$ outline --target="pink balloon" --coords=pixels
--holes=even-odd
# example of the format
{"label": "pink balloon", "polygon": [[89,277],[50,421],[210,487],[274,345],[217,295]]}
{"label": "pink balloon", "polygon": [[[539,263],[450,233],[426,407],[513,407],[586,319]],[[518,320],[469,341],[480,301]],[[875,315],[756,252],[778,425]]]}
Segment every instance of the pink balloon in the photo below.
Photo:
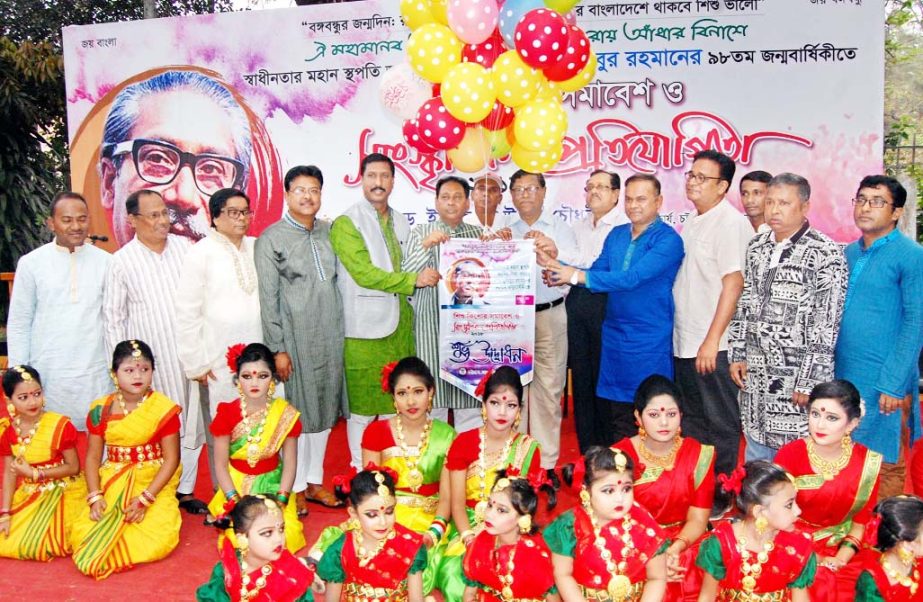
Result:
{"label": "pink balloon", "polygon": [[502,104],[499,100],[496,100],[490,114],[479,123],[487,129],[492,131],[501,130],[512,124],[515,116],[514,110],[512,108]]}
{"label": "pink balloon", "polygon": [[591,50],[590,42],[584,31],[576,25],[570,25],[568,41],[564,57],[558,62],[545,68],[543,72],[550,81],[566,81],[577,75],[586,65],[589,61]]}
{"label": "pink balloon", "polygon": [[408,145],[422,153],[433,153],[438,152],[436,149],[424,143],[419,135],[418,128],[418,123],[416,119],[405,120],[402,128],[403,136]]}
{"label": "pink balloon", "polygon": [[491,36],[486,40],[479,44],[469,44],[465,45],[462,51],[462,62],[472,62],[477,63],[489,69],[500,55],[507,50],[502,35],[496,29]]}
{"label": "pink balloon", "polygon": [[561,15],[553,10],[541,8],[530,11],[524,15],[516,27],[514,37],[517,52],[525,63],[534,68],[543,69],[559,62],[564,56],[567,46],[569,33],[567,23]]}
{"label": "pink balloon", "polygon": [[466,124],[451,115],[445,107],[440,97],[435,97],[425,102],[419,111],[417,117],[419,137],[423,143],[438,150],[446,150],[456,147],[462,140],[465,134]]}
{"label": "pink balloon", "polygon": [[447,8],[448,24],[453,33],[466,44],[479,44],[488,38],[497,26],[499,15],[499,11],[496,0],[451,0]]}

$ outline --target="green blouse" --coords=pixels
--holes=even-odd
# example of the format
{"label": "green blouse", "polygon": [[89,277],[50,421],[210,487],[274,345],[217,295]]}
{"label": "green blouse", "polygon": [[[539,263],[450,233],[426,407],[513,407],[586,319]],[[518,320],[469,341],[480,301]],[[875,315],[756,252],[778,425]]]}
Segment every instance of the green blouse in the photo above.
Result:
{"label": "green blouse", "polygon": [[[231,602],[231,598],[226,589],[224,579],[225,573],[222,563],[218,562],[213,569],[212,573],[208,582],[200,586],[196,591],[196,598],[197,602]],[[295,600],[295,602],[314,602],[313,595],[309,587],[306,592]]]}
{"label": "green blouse", "polygon": [[[573,558],[577,542],[574,527],[575,516],[572,510],[568,510],[557,518],[544,529],[542,533],[544,539],[552,553],[559,555]],[[670,544],[670,540],[666,540],[660,546],[654,554],[655,556],[664,553]]]}
{"label": "green blouse", "polygon": [[[317,574],[323,581],[337,583],[344,583],[346,580],[346,575],[341,562],[344,543],[345,543],[345,534],[343,534],[332,543],[324,553],[317,567]],[[425,546],[421,545],[413,561],[409,570],[409,574],[414,574],[423,572],[427,565],[427,550]]]}
{"label": "green blouse", "polygon": [[881,594],[873,577],[869,572],[864,571],[860,573],[857,581],[855,595],[855,602],[884,602],[884,598]]}
{"label": "green blouse", "polygon": [[[715,536],[710,536],[701,543],[696,561],[696,565],[719,581],[725,578],[726,570],[721,553],[721,544]],[[789,588],[806,588],[814,582],[817,562],[815,554],[811,554],[805,566],[797,579],[788,585]]]}

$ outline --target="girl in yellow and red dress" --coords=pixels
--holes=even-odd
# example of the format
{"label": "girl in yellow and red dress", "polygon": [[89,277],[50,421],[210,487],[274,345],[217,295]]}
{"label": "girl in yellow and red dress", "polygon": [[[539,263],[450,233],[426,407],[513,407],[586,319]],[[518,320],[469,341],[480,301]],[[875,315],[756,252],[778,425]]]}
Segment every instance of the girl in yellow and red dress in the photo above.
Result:
{"label": "girl in yellow and red dress", "polygon": [[862,414],[860,393],[849,381],[838,380],[819,384],[810,392],[808,408],[808,437],[791,442],[780,449],[773,461],[795,477],[798,506],[803,510],[794,526],[812,536],[819,566],[810,594],[812,602],[847,602],[853,599],[859,570],[858,564],[852,560],[859,550],[866,526],[878,497],[879,475],[882,459],[880,454],[852,441],[850,434],[859,424]]}
{"label": "girl in yellow and red dress", "polygon": [[282,510],[277,500],[270,496],[243,496],[226,517],[235,532],[236,548],[229,537],[223,540],[219,561],[214,568],[210,580],[198,588],[196,594],[196,602],[313,602],[313,596],[310,590],[315,572],[285,549],[285,523]]}
{"label": "girl in yellow and red dress", "polygon": [[593,446],[577,464],[565,466],[562,475],[567,483],[579,490],[581,505],[562,514],[545,529],[544,536],[552,554],[556,586],[563,600],[636,601],[652,602],[662,600],[666,591],[666,550],[668,543],[662,530],[650,514],[634,501],[633,488],[635,465],[629,456],[620,450]]}
{"label": "girl in yellow and red dress", "polygon": [[699,601],[732,600],[770,602],[809,602],[807,589],[813,582],[816,569],[816,558],[810,536],[793,528],[800,511],[796,501],[796,492],[792,477],[777,465],[766,461],[753,461],[737,469],[728,477],[719,477],[725,489],[734,494],[741,518],[732,522],[721,522],[710,537],[702,541],[696,563],[705,572]]}
{"label": "girl in yellow and red dress", "polygon": [[923,602],[923,586],[921,582],[923,549],[923,500],[914,496],[900,496],[886,499],[879,503],[875,509],[875,514],[867,525],[866,542],[871,542],[878,550],[865,549],[856,558],[860,568],[854,596],[855,602]]}
{"label": "girl in yellow and red dress", "polygon": [[556,602],[560,600],[555,586],[551,553],[543,539],[538,534],[534,519],[538,507],[539,489],[545,489],[549,496],[548,508],[553,508],[555,502],[554,491],[549,480],[541,475],[530,478],[520,475],[517,470],[500,471],[489,498],[482,531],[476,535],[464,553],[463,566],[465,583],[464,602],[535,602],[539,601]]}
{"label": "girl in yellow and red dress", "polygon": [[391,469],[369,465],[346,484],[337,485],[336,492],[339,497],[349,497],[347,529],[326,547],[317,566],[317,574],[326,584],[325,599],[331,601],[360,602],[423,602],[423,582],[422,575],[427,563],[427,554],[422,535],[395,522],[395,476]]}
{"label": "girl in yellow and red dress", "polygon": [[78,477],[80,468],[76,448],[77,432],[69,418],[46,410],[40,376],[30,365],[10,367],[3,375],[2,387],[9,401],[8,410],[13,422],[5,428],[0,424],[0,457],[2,461],[2,498],[0,502],[0,557],[30,560],[48,560],[71,553],[70,532],[75,517],[82,510],[86,489],[83,479]]}
{"label": "girl in yellow and red dress", "polygon": [[644,464],[645,468],[634,484],[634,499],[652,515],[672,542],[666,551],[668,576],[666,601],[696,600],[701,586],[701,571],[694,566],[698,546],[706,531],[714,496],[714,448],[687,437],[681,437],[682,395],[677,386],[662,375],[652,375],[640,383],[634,398],[635,416],[639,424],[639,435],[619,441],[613,446],[627,453],[636,465]]}

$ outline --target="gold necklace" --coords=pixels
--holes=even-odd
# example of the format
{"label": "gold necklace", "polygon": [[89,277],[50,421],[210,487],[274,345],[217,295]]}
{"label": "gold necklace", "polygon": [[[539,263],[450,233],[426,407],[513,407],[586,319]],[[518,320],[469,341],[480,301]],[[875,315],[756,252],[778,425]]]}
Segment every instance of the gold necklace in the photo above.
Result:
{"label": "gold necklace", "polygon": [[590,504],[589,496],[581,496],[584,509],[590,519],[594,534],[594,544],[606,564],[606,571],[611,577],[607,585],[607,591],[612,601],[617,602],[627,600],[631,592],[632,585],[630,580],[624,573],[627,569],[627,558],[635,547],[631,535],[631,529],[634,523],[629,514],[625,514],[622,523],[622,533],[620,537],[623,543],[622,560],[616,564],[611,552],[606,546],[606,541],[602,534],[597,518]]}
{"label": "gold necklace", "polygon": [[423,483],[424,478],[422,473],[418,467],[418,463],[425,452],[428,445],[429,434],[432,426],[432,420],[427,420],[423,428],[417,448],[417,455],[411,456],[405,440],[402,423],[402,419],[399,414],[396,418],[396,430],[398,437],[398,444],[408,466],[407,481],[412,491],[417,492],[419,488]]}
{"label": "gold necklace", "polygon": [[747,543],[747,539],[743,537],[739,537],[737,542],[736,547],[741,556],[742,586],[743,590],[748,593],[752,593],[756,589],[757,581],[763,570],[763,566],[769,559],[769,554],[774,547],[774,543],[771,541],[764,543],[761,551],[756,554],[756,563],[751,563],[750,559],[751,553],[746,547]]}
{"label": "gold necklace", "polygon": [[20,451],[17,455],[17,459],[24,462],[27,447],[31,444],[33,438],[37,431],[43,412],[38,415],[38,416],[29,431],[24,436],[20,416],[18,415],[14,418],[13,423],[15,431],[19,440],[20,447]]}
{"label": "gold necklace", "polygon": [[393,527],[386,536],[377,541],[375,549],[370,554],[364,546],[364,538],[362,532],[358,530],[356,532],[356,553],[360,567],[364,567],[376,556],[382,551],[388,540],[393,539],[396,535]]}
{"label": "gold necklace", "polygon": [[682,437],[678,433],[673,439],[673,443],[669,452],[662,456],[655,455],[646,445],[647,436],[640,436],[639,453],[644,459],[652,464],[662,467],[668,470],[672,468],[675,463],[677,455],[682,443]]}
{"label": "gold necklace", "polygon": [[251,417],[247,412],[247,404],[242,394],[240,404],[242,417],[241,421],[245,429],[247,440],[247,462],[250,467],[254,467],[258,461],[260,453],[260,444],[266,421],[268,414],[268,405],[254,413],[253,415],[260,414],[260,421],[257,426],[255,435],[253,432],[253,428],[250,421]]}
{"label": "gold necklace", "polygon": [[808,438],[806,444],[807,451],[810,463],[824,478],[827,481],[832,480],[850,461],[854,445],[850,437],[844,437],[841,442],[842,454],[834,461],[829,461],[819,456],[816,450],[816,446],[812,438]]}
{"label": "gold necklace", "polygon": [[260,575],[254,582],[254,589],[250,589],[251,578],[247,569],[247,562],[241,558],[242,579],[240,593],[240,598],[241,602],[245,602],[257,597],[258,593],[266,586],[268,577],[273,571],[271,564],[264,565],[260,570]]}
{"label": "gold necklace", "polygon": [[137,410],[150,395],[150,390],[147,391],[140,399],[132,410],[127,410],[127,405],[124,399],[123,394],[120,389],[117,393],[116,400],[119,405],[122,412],[123,416],[127,416],[131,412]]}
{"label": "gold necklace", "polygon": [[888,578],[893,582],[910,589],[911,596],[915,594],[919,586],[919,571],[911,565],[909,572],[905,575],[899,571],[892,568],[888,562],[888,558],[886,554],[882,554],[880,558],[880,563]]}
{"label": "gold necklace", "polygon": [[[488,496],[486,479],[487,475],[487,461],[486,442],[487,438],[486,425],[480,429],[478,465],[477,473],[479,480],[479,486],[478,501],[475,507],[475,518],[477,523],[483,523],[488,504],[487,500]],[[506,442],[500,456],[501,464],[508,457],[512,442],[516,435],[515,433],[511,433]]]}
{"label": "gold necklace", "polygon": [[[496,569],[501,585],[501,596],[504,601],[509,602],[514,599],[514,593],[512,589],[513,577],[513,573],[515,566],[514,561],[515,555],[519,540],[512,546],[506,566],[507,570],[506,575],[501,572],[501,568],[499,562],[497,564]],[[498,550],[498,559],[499,561],[499,548]]]}

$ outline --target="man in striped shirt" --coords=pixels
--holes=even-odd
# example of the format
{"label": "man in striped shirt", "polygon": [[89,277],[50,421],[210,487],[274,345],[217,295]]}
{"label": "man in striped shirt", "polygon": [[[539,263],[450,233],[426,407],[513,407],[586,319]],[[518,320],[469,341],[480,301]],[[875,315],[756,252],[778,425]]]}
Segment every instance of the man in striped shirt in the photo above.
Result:
{"label": "man in striped shirt", "polygon": [[[106,278],[103,308],[107,349],[111,353],[115,345],[126,339],[138,339],[150,344],[157,361],[153,384],[154,389],[166,395],[182,408],[181,454],[182,476],[176,493],[181,507],[193,514],[207,514],[207,506],[193,496],[200,454],[205,440],[205,430],[200,415],[207,415],[207,398],[199,394],[198,386],[185,378],[177,353],[175,311],[175,295],[184,258],[192,243],[188,238],[170,234],[170,215],[162,196],[157,191],[143,189],[131,193],[125,201],[128,220],[136,235],[113,255]],[[201,398],[205,401],[204,410],[199,404]]]}

